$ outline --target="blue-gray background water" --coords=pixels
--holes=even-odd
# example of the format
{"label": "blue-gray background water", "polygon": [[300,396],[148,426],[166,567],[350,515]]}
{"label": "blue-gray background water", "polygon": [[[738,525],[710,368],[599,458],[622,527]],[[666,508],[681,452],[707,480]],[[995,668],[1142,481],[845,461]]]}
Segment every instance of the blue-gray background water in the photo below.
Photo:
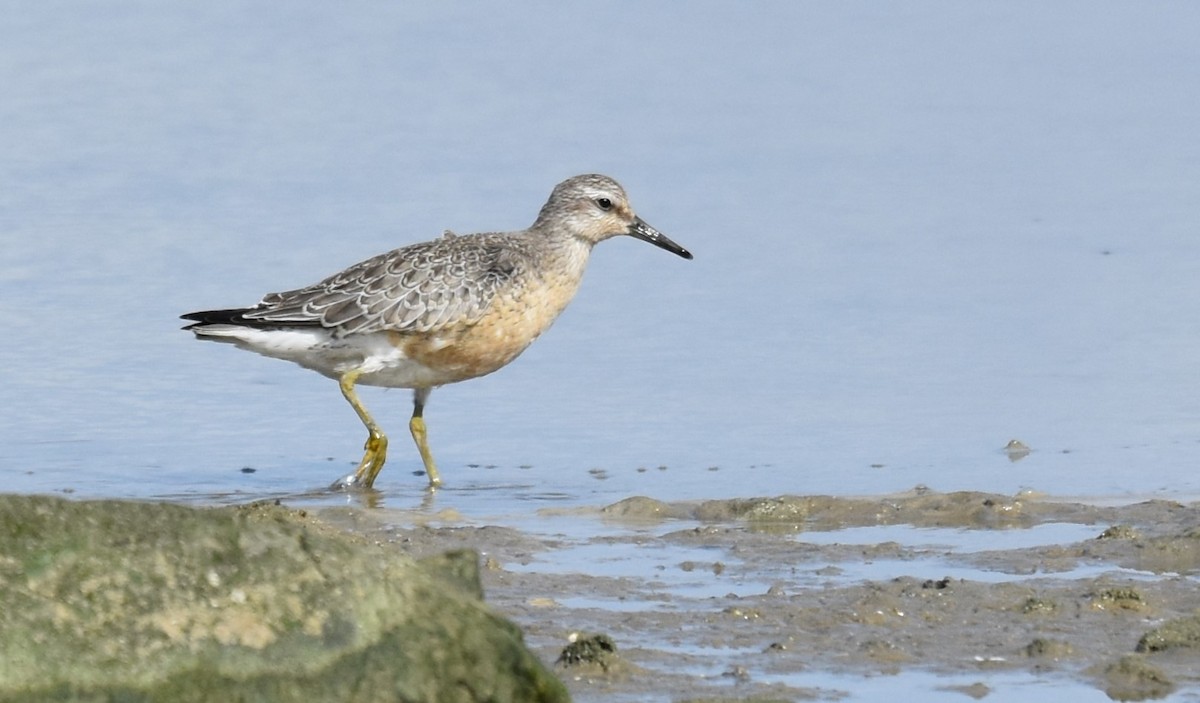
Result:
{"label": "blue-gray background water", "polygon": [[[598,246],[581,292],[554,328],[512,365],[489,377],[435,391],[427,411],[431,442],[448,486],[438,500],[461,509],[536,501],[601,504],[639,493],[667,500],[794,493],[877,494],[913,488],[1043,493],[1112,501],[1200,496],[1200,230],[1200,6],[1189,3],[797,3],[427,4],[5,3],[0,30],[0,391],[0,476],[7,490],[206,501],[305,492],[348,472],[360,456],[364,430],[331,381],[283,362],[191,339],[176,316],[193,310],[254,304],[263,293],[305,285],[378,252],[441,234],[526,227],[556,182],[577,172],[606,172],[624,183],[639,214],[697,255],[690,263],[627,238]],[[409,392],[366,389],[362,396],[392,438],[391,458],[377,485],[390,505],[419,501],[425,484],[407,434]],[[1000,449],[1012,438],[1035,450],[1015,463]]]}

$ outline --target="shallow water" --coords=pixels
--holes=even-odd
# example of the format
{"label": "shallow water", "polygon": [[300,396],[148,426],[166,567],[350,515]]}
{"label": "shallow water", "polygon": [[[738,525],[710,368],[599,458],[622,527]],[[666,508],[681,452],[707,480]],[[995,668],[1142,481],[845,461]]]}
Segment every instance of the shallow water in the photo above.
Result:
{"label": "shallow water", "polygon": [[[697,255],[690,263],[628,239],[598,246],[582,291],[557,325],[515,363],[490,377],[435,391],[425,416],[447,487],[429,504],[405,430],[409,393],[366,389],[362,396],[394,441],[378,504],[466,520],[612,503],[635,494],[673,501],[784,494],[880,495],[924,485],[939,491],[1036,492],[1103,503],[1200,498],[1199,342],[1200,142],[1193,137],[1200,104],[1200,6],[1113,6],[1098,14],[1090,3],[964,5],[924,2],[893,6],[766,3],[732,17],[723,3],[505,9],[482,4],[348,9],[310,2],[267,8],[222,1],[191,6],[128,2],[87,10],[47,2],[10,7],[0,28],[0,304],[9,342],[0,347],[0,477],[8,491],[224,503],[279,496],[297,503],[334,504],[355,500],[317,492],[356,463],[364,432],[332,382],[284,363],[191,339],[176,316],[197,309],[253,304],[263,293],[304,285],[372,254],[442,233],[526,227],[556,181],[578,172],[603,171],[623,181],[640,215]],[[1015,463],[1001,449],[1016,437],[1034,450]]]}
{"label": "shallow water", "polygon": [[[670,505],[636,500],[600,510],[548,508],[520,516],[476,516],[353,508],[322,509],[315,513],[370,540],[420,557],[471,543],[484,554],[484,584],[489,603],[524,626],[528,644],[552,662],[573,635],[610,634],[631,671],[606,676],[589,669],[561,671],[578,701],[702,700],[882,700],[884,690],[920,701],[950,693],[1002,700],[1055,699],[1089,700],[1105,694],[1133,700],[1125,683],[1107,673],[1115,661],[1130,655],[1142,635],[1172,619],[1193,615],[1199,563],[1194,526],[1199,506],[1158,501],[1119,507],[1099,507],[1034,499],[1015,501],[987,494],[911,495],[871,500],[829,499],[810,504],[809,518],[706,520],[716,502],[736,511],[745,500]],[[1190,649],[1141,657],[1171,689],[1149,696],[1194,701],[1196,680]],[[994,528],[988,510],[1021,510],[1023,527]],[[895,524],[878,525],[864,505],[896,506]],[[927,528],[908,523],[909,519],[971,525],[963,528]],[[1054,642],[1057,654],[1030,653],[1037,642]],[[769,508],[778,501],[748,501]]]}
{"label": "shallow water", "polygon": [[[767,493],[882,493],[916,486],[1093,496],[1200,495],[1197,323],[1200,144],[1191,138],[1200,97],[1194,65],[1200,10],[1187,5],[1093,13],[1084,5],[970,8],[931,3],[892,8],[767,5],[731,24],[720,10],[666,5],[587,14],[565,8],[493,13],[478,5],[341,12],[316,4],[281,11],[222,2],[187,8],[132,3],[100,13],[60,13],[51,5],[21,6],[0,29],[6,102],[0,190],[0,303],[13,343],[0,348],[6,402],[0,420],[0,466],[14,490],[149,496],[307,490],[325,485],[356,460],[363,432],[329,381],[280,362],[197,342],[177,329],[182,311],[255,302],[262,293],[307,283],[376,252],[441,233],[526,226],[557,179],[582,170],[610,171],[625,183],[640,214],[697,253],[689,263],[627,239],[599,246],[582,292],[557,326],[510,367],[491,377],[436,391],[428,410],[433,445],[453,487],[490,490],[489,501],[558,494],[593,504],[637,492],[668,499]],[[366,401],[397,440],[380,487],[389,494],[419,486],[403,425],[410,408],[407,392],[366,390]],[[999,448],[1016,437],[1035,451],[1013,464]]]}

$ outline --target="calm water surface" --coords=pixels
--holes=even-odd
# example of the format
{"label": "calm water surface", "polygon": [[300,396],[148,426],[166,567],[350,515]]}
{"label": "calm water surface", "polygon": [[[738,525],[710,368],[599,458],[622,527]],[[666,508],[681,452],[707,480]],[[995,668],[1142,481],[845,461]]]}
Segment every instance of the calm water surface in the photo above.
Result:
{"label": "calm water surface", "polygon": [[[623,180],[642,216],[697,253],[690,263],[625,238],[598,247],[583,290],[556,327],[511,366],[491,377],[435,391],[428,412],[432,444],[447,474],[446,500],[603,502],[637,493],[670,499],[789,493],[882,493],[924,484],[938,490],[1034,491],[1095,497],[1193,497],[1200,493],[1200,379],[1197,295],[1200,290],[1200,141],[1194,138],[1200,95],[1199,9],[1186,5],[1089,13],[1086,5],[837,7],[776,3],[730,18],[724,5],[669,4],[601,13],[557,7],[497,14],[485,5],[344,11],[316,3],[271,9],[221,2],[188,6],[129,3],[70,11],[66,5],[17,5],[0,29],[0,81],[6,86],[0,132],[0,303],[10,343],[0,346],[0,472],[9,490],[178,498],[302,491],[323,486],[357,460],[364,432],[330,381],[282,362],[191,339],[175,316],[194,309],[252,304],[265,292],[304,285],[377,252],[440,234],[527,226],[557,180],[580,171],[605,171]],[[420,497],[419,462],[406,437],[409,393],[366,389],[363,396],[395,441],[380,487],[389,496]],[[999,449],[1014,437],[1036,450],[1014,464]]]}

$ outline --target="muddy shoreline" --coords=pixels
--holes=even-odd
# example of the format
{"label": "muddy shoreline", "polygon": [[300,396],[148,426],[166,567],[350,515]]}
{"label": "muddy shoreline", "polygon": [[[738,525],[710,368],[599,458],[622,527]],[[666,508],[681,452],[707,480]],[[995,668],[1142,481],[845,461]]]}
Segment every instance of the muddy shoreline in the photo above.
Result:
{"label": "muddy shoreline", "polygon": [[[496,524],[456,524],[452,516],[339,507],[318,509],[320,519],[416,557],[467,547],[483,554],[485,597],[495,610],[521,624],[528,643],[547,663],[554,662],[572,637],[602,632],[617,648],[597,662],[557,667],[578,701],[853,699],[855,679],[920,672],[946,678],[946,689],[979,699],[1014,680],[1103,691],[1116,700],[1153,699],[1181,690],[1200,691],[1200,505],[1157,500],[1109,508],[1040,497],[918,491],[874,499],[797,496],[668,504],[637,496],[603,508],[541,512],[551,526],[545,532]],[[838,538],[858,528],[892,528],[899,537],[875,542]],[[1021,537],[1061,529],[1068,539],[1021,546]],[[554,530],[563,520],[600,526],[586,537]],[[962,535],[962,544],[938,544],[947,536]]]}

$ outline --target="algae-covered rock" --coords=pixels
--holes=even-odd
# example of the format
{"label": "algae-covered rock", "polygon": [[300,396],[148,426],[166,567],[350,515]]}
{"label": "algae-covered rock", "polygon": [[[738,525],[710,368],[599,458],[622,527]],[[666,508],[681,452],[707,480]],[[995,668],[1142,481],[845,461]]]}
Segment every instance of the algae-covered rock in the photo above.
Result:
{"label": "algae-covered rock", "polygon": [[609,668],[607,663],[616,654],[617,648],[612,638],[604,634],[597,634],[589,636],[577,638],[563,649],[556,663],[568,667],[583,664],[598,664],[605,669]]}
{"label": "algae-covered rock", "polygon": [[44,497],[0,496],[0,701],[323,701],[565,701],[565,689],[524,647],[518,629],[493,614],[473,594],[479,591],[474,553],[445,557],[429,568],[396,553],[308,522],[302,514],[264,504],[243,508],[196,509],[172,505],[113,501],[73,502]]}
{"label": "algae-covered rock", "polygon": [[752,521],[795,523],[804,523],[813,511],[830,499],[820,496],[809,497],[784,496],[773,498],[734,499],[705,501],[696,508],[695,516],[702,521],[723,521],[737,519]]}
{"label": "algae-covered rock", "polygon": [[1171,619],[1160,626],[1150,630],[1141,637],[1136,647],[1136,652],[1154,652],[1180,648],[1186,648],[1195,649],[1200,648],[1200,614]]}
{"label": "algae-covered rock", "polygon": [[555,663],[559,669],[570,670],[571,676],[603,677],[613,681],[626,678],[637,669],[618,654],[614,640],[608,635],[598,633],[591,635],[573,635],[573,640],[564,647]]}

